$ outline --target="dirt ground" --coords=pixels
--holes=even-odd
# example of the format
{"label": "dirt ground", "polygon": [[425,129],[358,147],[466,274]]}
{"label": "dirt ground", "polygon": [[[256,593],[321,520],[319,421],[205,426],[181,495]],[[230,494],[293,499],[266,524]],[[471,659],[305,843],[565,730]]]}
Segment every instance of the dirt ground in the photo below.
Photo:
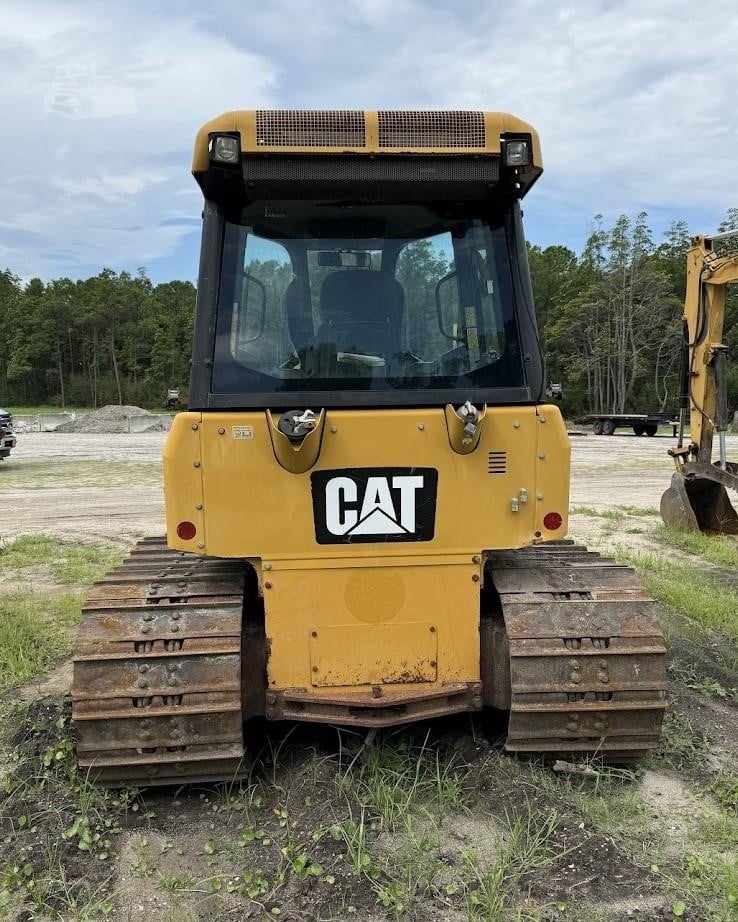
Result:
{"label": "dirt ground", "polygon": [[[254,764],[244,785],[129,793],[97,801],[69,780],[71,753],[67,739],[69,663],[11,693],[27,710],[2,761],[22,782],[4,781],[6,849],[17,839],[19,856],[10,870],[0,868],[0,914],[21,922],[41,918],[167,922],[228,919],[389,922],[546,922],[665,922],[736,922],[738,918],[738,822],[735,817],[738,711],[732,677],[720,671],[719,694],[709,694],[701,680],[711,674],[709,649],[696,668],[672,625],[679,662],[662,751],[636,770],[603,770],[592,778],[562,775],[541,764],[507,757],[497,746],[502,727],[489,719],[465,717],[394,731],[367,743],[362,736],[329,728],[275,725],[253,728]],[[23,435],[11,458],[0,465],[0,495],[7,514],[0,526],[1,539],[43,533],[70,540],[109,542],[121,546],[164,529],[160,458],[166,434],[106,435],[44,433]],[[619,546],[665,552],[652,536],[660,496],[670,477],[669,437],[572,437],[572,534],[601,550]],[[50,866],[50,828],[59,829],[56,859],[65,869],[40,909],[35,875]],[[90,847],[76,845],[82,813],[90,829]],[[626,506],[625,527],[612,527],[606,513]],[[736,457],[738,437],[729,438],[729,452]]]}

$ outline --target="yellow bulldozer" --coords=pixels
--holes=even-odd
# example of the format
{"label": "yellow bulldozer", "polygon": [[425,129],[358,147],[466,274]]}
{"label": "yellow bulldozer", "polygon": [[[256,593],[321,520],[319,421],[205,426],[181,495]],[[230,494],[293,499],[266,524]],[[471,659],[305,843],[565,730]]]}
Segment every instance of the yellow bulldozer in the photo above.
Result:
{"label": "yellow bulldozer", "polygon": [[665,645],[650,602],[631,570],[566,540],[570,449],[559,407],[548,404],[523,234],[521,201],[543,172],[538,135],[530,125],[505,113],[447,111],[257,111],[229,112],[206,124],[197,135],[192,170],[205,198],[189,407],[175,418],[164,456],[167,537],[142,541],[123,564],[94,587],[83,613],[74,659],[73,708],[79,764],[104,784],[160,784],[235,778],[243,769],[252,717],[376,729],[488,708],[509,713],[505,746],[509,752],[635,758],[657,746],[666,699]]}

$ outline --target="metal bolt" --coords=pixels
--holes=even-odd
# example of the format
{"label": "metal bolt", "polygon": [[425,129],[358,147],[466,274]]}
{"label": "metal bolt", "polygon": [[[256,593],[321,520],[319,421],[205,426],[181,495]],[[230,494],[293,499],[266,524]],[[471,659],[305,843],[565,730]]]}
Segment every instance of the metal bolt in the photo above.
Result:
{"label": "metal bolt", "polygon": [[223,427],[219,427],[218,430],[217,429],[219,435],[224,435],[225,433],[225,428]]}
{"label": "metal bolt", "polygon": [[264,588],[266,589],[270,589],[272,588],[272,584],[270,581],[266,581],[264,584]]}
{"label": "metal bolt", "polygon": [[176,621],[180,620],[182,616],[180,612],[174,612],[171,616],[172,620]]}
{"label": "metal bolt", "polygon": [[337,433],[337,431],[338,431],[336,426],[331,426],[330,428],[330,432],[333,434]]}
{"label": "metal bolt", "polygon": [[176,677],[173,676],[168,679],[168,683],[167,684],[171,687],[177,686],[178,682],[178,681]]}
{"label": "metal bolt", "polygon": [[573,672],[570,677],[570,681],[575,684],[580,684],[582,680],[581,675],[577,674],[579,673]]}
{"label": "metal bolt", "polygon": [[167,669],[170,673],[174,672],[178,669],[178,665],[175,663],[170,663],[167,665]]}
{"label": "metal bolt", "polygon": [[148,626],[143,626],[141,629],[141,633],[144,634],[146,634],[150,632],[151,628]]}
{"label": "metal bolt", "polygon": [[480,575],[476,573],[472,574],[472,581],[477,582],[481,581],[480,580]]}
{"label": "metal bolt", "polygon": [[542,501],[544,498],[544,494],[540,493],[538,493],[537,496],[537,500]]}
{"label": "metal bolt", "polygon": [[141,673],[146,673],[149,669],[148,665],[144,664],[140,664],[138,667],[138,671]]}
{"label": "metal bolt", "polygon": [[541,460],[545,459],[546,455],[545,452],[541,452],[538,454],[538,458]]}
{"label": "metal bolt", "polygon": [[272,564],[269,562],[264,562],[263,565],[263,569],[268,571],[272,569]]}
{"label": "metal bolt", "polygon": [[197,460],[193,462],[193,466],[196,468],[198,468],[201,466],[201,462],[198,460]]}
{"label": "metal bolt", "polygon": [[170,631],[175,633],[180,631],[179,630],[179,625],[175,624],[174,624],[170,626]]}
{"label": "metal bolt", "polygon": [[435,633],[436,631],[436,627],[433,625],[430,626],[430,631],[431,633]]}
{"label": "metal bolt", "polygon": [[195,509],[199,511],[200,511],[203,509],[203,505],[202,503],[198,503],[195,505]]}
{"label": "metal bolt", "polygon": [[149,622],[153,620],[154,617],[152,613],[148,613],[144,614],[143,619],[145,622]]}
{"label": "metal bolt", "polygon": [[423,423],[419,423],[418,425],[418,429],[421,431],[423,431],[425,427]]}
{"label": "metal bolt", "polygon": [[317,638],[318,635],[317,631],[313,631],[312,630],[311,635],[313,638]]}
{"label": "metal bolt", "polygon": [[599,667],[602,669],[607,670],[608,666],[607,660],[601,659],[599,662]]}
{"label": "metal bolt", "polygon": [[197,431],[198,429],[199,428],[197,423],[193,423],[191,427],[193,431]]}
{"label": "metal bolt", "polygon": [[318,667],[317,666],[313,666],[312,668],[312,672],[315,673],[319,672],[318,671]]}
{"label": "metal bolt", "polygon": [[518,429],[519,429],[521,424],[520,423],[519,421],[515,421],[513,424],[513,428]]}
{"label": "metal bolt", "polygon": [[569,722],[567,725],[567,730],[574,732],[578,731],[579,727],[577,723],[573,722]]}
{"label": "metal bolt", "polygon": [[199,549],[204,549],[205,546],[204,543],[201,542],[197,545]]}
{"label": "metal bolt", "polygon": [[138,688],[143,689],[147,689],[149,686],[149,684],[146,680],[142,679],[138,680],[136,684]]}
{"label": "metal bolt", "polygon": [[276,694],[270,693],[266,696],[267,703],[272,705],[276,704],[277,698]]}
{"label": "metal bolt", "polygon": [[596,730],[600,731],[604,729],[605,725],[602,720],[596,720],[593,725],[595,730]]}
{"label": "metal bolt", "polygon": [[539,417],[540,423],[542,423],[542,424],[546,422],[546,418],[544,414]]}
{"label": "metal bolt", "polygon": [[481,563],[481,557],[478,555],[476,555],[472,557],[472,563],[477,564]]}
{"label": "metal bolt", "polygon": [[609,682],[609,675],[605,672],[599,672],[598,674],[598,678],[600,682],[604,684],[608,684]]}

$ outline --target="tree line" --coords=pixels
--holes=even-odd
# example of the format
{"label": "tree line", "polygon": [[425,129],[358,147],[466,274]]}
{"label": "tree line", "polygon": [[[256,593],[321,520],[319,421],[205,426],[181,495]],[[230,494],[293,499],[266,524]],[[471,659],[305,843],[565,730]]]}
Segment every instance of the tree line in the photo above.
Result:
{"label": "tree line", "polygon": [[[609,227],[597,216],[581,254],[561,245],[528,247],[536,310],[549,381],[562,384],[564,411],[574,415],[587,412],[672,411],[676,405],[686,255],[690,234],[685,221],[674,222],[661,242],[655,242],[645,212],[633,217],[621,216]],[[152,407],[162,406],[169,386],[187,390],[196,290],[190,282],[152,283],[143,269],[134,274],[106,269],[92,278],[75,281],[65,278],[44,282],[36,278],[23,282],[8,270],[0,272],[0,405],[99,406],[108,403],[126,403]],[[402,270],[421,292],[434,286],[422,273],[438,273],[433,259],[427,257]],[[738,352],[738,293],[729,295],[725,337],[734,357]],[[729,375],[731,409],[738,409],[738,362],[733,361]],[[730,209],[720,230],[738,229],[738,208]],[[259,274],[271,281],[264,265]]]}

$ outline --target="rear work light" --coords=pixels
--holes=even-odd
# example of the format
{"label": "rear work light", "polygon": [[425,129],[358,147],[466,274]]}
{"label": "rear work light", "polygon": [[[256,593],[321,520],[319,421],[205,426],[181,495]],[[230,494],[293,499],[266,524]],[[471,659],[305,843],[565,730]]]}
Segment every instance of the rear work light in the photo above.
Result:
{"label": "rear work light", "polygon": [[512,140],[506,140],[505,144],[504,157],[506,166],[513,167],[522,167],[530,165],[530,146],[527,140],[514,139]]}
{"label": "rear work light", "polygon": [[240,137],[229,135],[222,135],[211,138],[210,145],[210,156],[212,161],[216,162],[232,164],[237,163],[240,157]]}
{"label": "rear work light", "polygon": [[183,521],[177,524],[176,531],[178,537],[183,540],[192,540],[196,534],[196,527],[194,523],[187,521]]}

